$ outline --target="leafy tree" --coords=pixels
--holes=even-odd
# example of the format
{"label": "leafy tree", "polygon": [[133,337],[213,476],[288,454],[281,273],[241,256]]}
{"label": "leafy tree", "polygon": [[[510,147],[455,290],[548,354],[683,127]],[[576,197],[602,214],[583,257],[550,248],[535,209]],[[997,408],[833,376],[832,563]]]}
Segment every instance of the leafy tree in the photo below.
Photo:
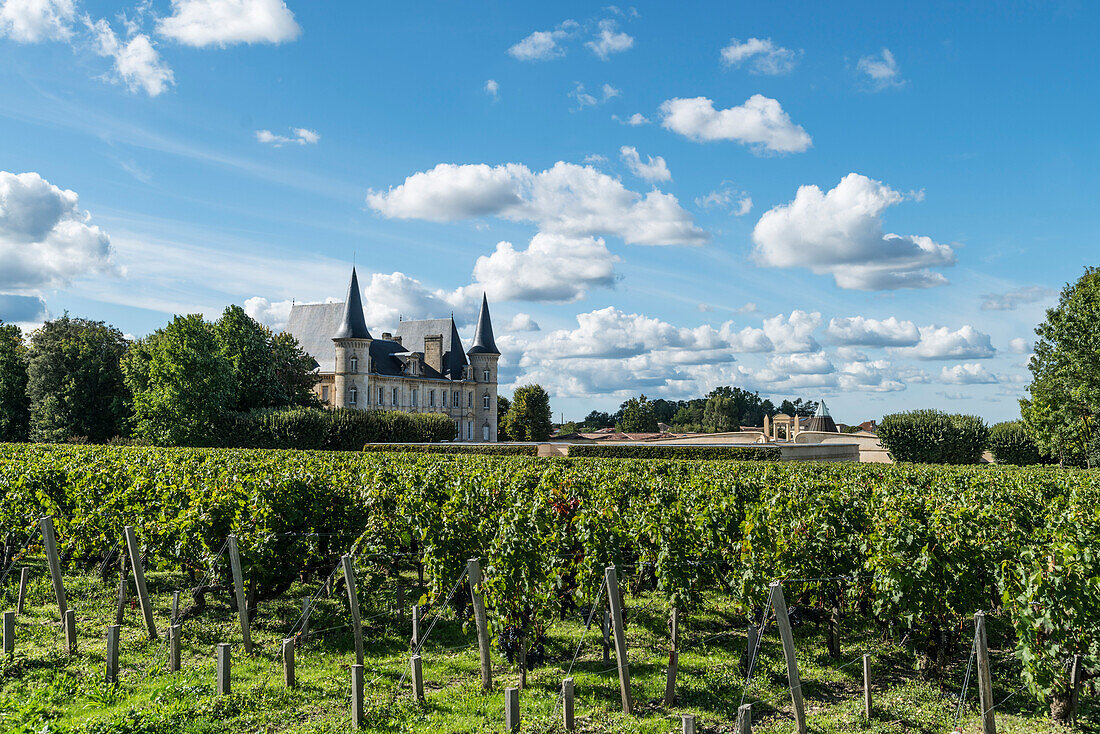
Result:
{"label": "leafy tree", "polygon": [[1020,465],[1031,465],[1043,463],[1043,457],[1035,444],[1028,435],[1025,427],[1021,421],[1011,421],[996,424],[991,427],[989,438],[990,449],[997,463]]}
{"label": "leafy tree", "polygon": [[615,426],[615,421],[609,413],[595,410],[592,410],[586,417],[583,423],[584,427],[590,430],[597,430],[603,428],[609,428]]}
{"label": "leafy tree", "polygon": [[654,413],[652,404],[644,394],[637,398],[632,398],[625,403],[622,410],[622,417],[620,421],[621,430],[625,432],[657,432],[657,419]]}
{"label": "leafy tree", "polygon": [[231,305],[226,308],[221,317],[213,326],[220,354],[227,359],[232,367],[235,399],[233,409],[241,412],[285,404],[282,386],[277,382],[270,343],[271,331],[250,317],[240,306]]}
{"label": "leafy tree", "polygon": [[507,434],[511,440],[522,441],[545,441],[549,439],[552,425],[550,404],[548,393],[538,383],[521,387],[515,391],[505,421]]}
{"label": "leafy tree", "polygon": [[31,335],[28,351],[27,392],[30,403],[30,432],[34,441],[59,442],[81,437],[98,444],[125,433],[128,419],[127,394],[120,363],[127,350],[127,342],[119,330],[104,323],[65,316],[47,322]]}
{"label": "leafy tree", "polygon": [[706,401],[699,399],[694,399],[689,401],[679,408],[672,420],[673,427],[678,430],[687,430],[702,424]]}
{"label": "leafy tree", "polygon": [[0,320],[0,442],[14,442],[27,440],[29,424],[29,404],[27,396],[27,354],[20,328],[13,324],[5,324]]}
{"label": "leafy tree", "polygon": [[312,389],[320,379],[315,371],[317,362],[303,350],[297,340],[288,331],[271,336],[270,344],[275,380],[281,392],[281,404],[294,406],[319,407],[320,403]]}
{"label": "leafy tree", "polygon": [[798,398],[793,401],[784,398],[779,407],[779,412],[790,416],[811,417],[816,413],[818,406],[817,401],[808,400],[804,401],[802,398]]}
{"label": "leafy tree", "polygon": [[233,365],[220,349],[214,326],[204,321],[200,315],[177,316],[167,326],[135,344],[123,361],[126,382],[132,392],[136,435],[158,445],[196,446],[211,444],[217,424],[224,414],[236,406],[236,398]]}
{"label": "leafy tree", "polygon": [[1029,433],[1041,451],[1057,458],[1061,464],[1089,463],[1088,448],[1092,442],[1100,412],[1100,333],[1100,268],[1088,267],[1081,278],[1063,289],[1057,306],[1047,310],[1046,319],[1035,331],[1039,337],[1029,366],[1033,379],[1028,398],[1021,400],[1021,413]]}
{"label": "leafy tree", "polygon": [[684,401],[670,401],[662,399],[656,399],[651,402],[653,412],[656,420],[662,423],[671,424],[673,417],[682,405]]}
{"label": "leafy tree", "polygon": [[571,434],[578,433],[580,429],[577,423],[573,421],[568,421],[560,426],[559,433],[565,435]]}
{"label": "leafy tree", "polygon": [[497,441],[507,441],[511,440],[507,431],[506,420],[511,404],[511,400],[499,394],[497,397]]}
{"label": "leafy tree", "polygon": [[709,431],[724,432],[739,430],[739,414],[737,410],[737,404],[733,398],[716,395],[707,399],[704,410],[702,421]]}

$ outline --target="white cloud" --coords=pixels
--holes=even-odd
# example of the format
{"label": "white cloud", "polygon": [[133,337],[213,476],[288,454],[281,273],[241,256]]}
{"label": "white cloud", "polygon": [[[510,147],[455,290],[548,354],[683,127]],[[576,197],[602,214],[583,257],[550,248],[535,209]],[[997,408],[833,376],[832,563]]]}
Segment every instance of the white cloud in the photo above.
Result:
{"label": "white cloud", "polygon": [[919,330],[912,321],[900,321],[895,317],[879,320],[858,316],[847,318],[832,318],[826,332],[833,342],[845,345],[879,347],[903,347],[916,345],[920,339]]}
{"label": "white cloud", "polygon": [[820,345],[815,339],[813,334],[820,326],[822,322],[821,314],[817,312],[810,313],[795,309],[787,318],[780,314],[763,320],[763,331],[774,346],[776,351],[784,353],[801,353],[816,352],[821,349]]}
{"label": "white cloud", "polygon": [[529,314],[521,312],[515,315],[504,327],[504,332],[536,332],[541,330],[539,325]]}
{"label": "white cloud", "polygon": [[1031,352],[1033,347],[1031,342],[1022,338],[1012,338],[1009,343],[1009,348],[1012,353],[1017,354],[1027,354]]}
{"label": "white cloud", "polygon": [[600,58],[606,61],[613,54],[623,52],[630,49],[634,43],[634,38],[624,32],[618,32],[616,22],[612,19],[603,19],[598,24],[598,31],[594,39],[584,44]]}
{"label": "white cloud", "polygon": [[906,196],[877,181],[851,172],[833,189],[824,194],[816,185],[801,186],[792,202],[774,207],[763,215],[755,226],[753,260],[761,265],[775,267],[807,267],[816,274],[832,274],[838,286],[845,289],[874,290],[928,287],[947,284],[946,277],[930,269],[954,265],[954,250],[948,245],[938,244],[926,236],[883,234],[882,215],[885,209],[904,201]]}
{"label": "white cloud", "polygon": [[605,82],[602,86],[599,97],[587,92],[584,84],[576,82],[573,90],[569,93],[569,97],[573,98],[577,102],[579,110],[589,107],[597,106],[608,101],[613,98],[621,95],[622,91]]}
{"label": "white cloud", "polygon": [[768,368],[777,373],[815,375],[831,374],[837,371],[835,367],[823,351],[818,353],[791,355],[775,355],[769,360]]}
{"label": "white cloud", "polygon": [[649,124],[651,121],[641,113],[635,113],[627,118],[621,118],[617,115],[612,115],[612,119],[616,120],[622,124],[635,127]]}
{"label": "white cloud", "polygon": [[476,314],[476,307],[480,305],[481,297],[480,290],[475,294],[472,289],[459,289],[455,291],[435,290],[428,288],[420,281],[400,272],[387,273],[373,273],[363,289],[364,314],[369,327],[378,330],[395,328],[400,319],[440,318],[451,312],[455,312],[456,320],[469,323]]}
{"label": "white cloud", "polygon": [[794,124],[777,100],[756,93],[742,105],[726,109],[715,109],[713,101],[705,97],[669,99],[662,103],[659,110],[665,128],[697,142],[729,140],[748,145],[756,152],[764,151],[785,153],[806,151],[812,144],[812,139],[802,127]]}
{"label": "white cloud", "polygon": [[1015,310],[1018,306],[1042,301],[1057,295],[1057,291],[1041,286],[1031,286],[1011,290],[1002,294],[988,294],[981,296],[984,300],[980,308],[987,311],[992,310],[996,311]]}
{"label": "white cloud", "polygon": [[185,45],[198,47],[215,46],[224,47],[240,43],[281,43],[294,40],[300,35],[301,29],[283,0],[172,0],[172,15],[158,20],[156,28],[158,33]]}
{"label": "white cloud", "polygon": [[51,40],[66,40],[72,36],[72,25],[75,15],[74,0],[3,0],[0,4],[0,37],[7,36],[20,43],[34,43]]}
{"label": "white cloud", "polygon": [[702,209],[721,208],[731,211],[736,216],[743,216],[751,211],[753,204],[752,198],[745,192],[726,187],[712,191],[705,196],[696,198],[694,203]]}
{"label": "white cloud", "polygon": [[906,385],[898,376],[890,363],[884,360],[860,360],[846,363],[840,368],[839,386],[846,390],[855,390],[867,392],[894,392],[906,390]]}
{"label": "white cloud", "polygon": [[753,313],[757,312],[758,308],[756,303],[752,302],[746,302],[745,304],[737,309],[737,313]]}
{"label": "white cloud", "polygon": [[538,233],[532,238],[526,250],[516,250],[510,242],[499,242],[491,255],[478,257],[473,272],[475,283],[494,301],[512,300],[570,302],[582,299],[589,289],[596,287],[613,287],[616,277],[613,265],[620,260],[608,251],[603,239],[591,237],[573,237],[557,234]]}
{"label": "white cloud", "polygon": [[943,367],[940,374],[940,381],[949,384],[989,384],[997,382],[997,378],[978,363],[956,364],[951,367]]}
{"label": "white cloud", "polygon": [[489,79],[485,82],[484,91],[495,100],[495,99],[499,99],[499,83],[493,79]]}
{"label": "white cloud", "polygon": [[117,275],[119,270],[111,263],[110,237],[97,226],[90,224],[90,213],[79,208],[78,195],[73,191],[60,189],[33,172],[18,174],[0,171],[0,288],[7,290],[31,290],[49,287],[65,287],[75,278],[97,274]]}
{"label": "white cloud", "polygon": [[174,84],[174,76],[172,70],[164,63],[149,37],[144,34],[133,35],[124,41],[120,40],[106,20],[101,19],[88,25],[95,37],[97,53],[101,56],[113,58],[114,62],[111,79],[127,87],[130,92],[143,91],[153,98],[163,93]]}
{"label": "white cloud", "polygon": [[522,61],[544,61],[562,57],[566,54],[564,47],[558,44],[569,37],[579,26],[575,21],[567,20],[552,31],[536,31],[515,44],[508,49],[508,53],[515,58]]}
{"label": "white cloud", "polygon": [[930,326],[919,327],[920,341],[913,347],[897,349],[897,353],[922,359],[982,359],[992,357],[995,353],[990,336],[978,331],[968,324],[954,331],[948,327]]}
{"label": "white cloud", "polygon": [[272,302],[265,298],[257,296],[246,299],[243,306],[246,313],[257,321],[264,324],[277,331],[285,328],[293,302],[291,299]]}
{"label": "white cloud", "polygon": [[877,91],[892,87],[898,87],[903,86],[905,82],[901,77],[899,68],[892,52],[887,48],[883,48],[879,54],[861,57],[857,64],[857,71],[866,76],[866,80],[870,88]]}
{"label": "white cloud", "polygon": [[300,145],[315,144],[319,142],[320,136],[316,131],[303,128],[290,128],[291,136],[285,136],[276,134],[266,129],[256,131],[255,136],[257,141],[264,144],[269,144],[275,147],[280,147],[286,144],[295,144]]}
{"label": "white cloud", "polygon": [[672,177],[663,157],[659,156],[647,156],[647,161],[643,163],[636,148],[629,146],[621,146],[620,154],[630,171],[640,178],[649,182],[670,181]]}
{"label": "white cloud", "polygon": [[695,225],[691,215],[680,206],[675,196],[655,191],[642,195],[625,188],[619,180],[588,166],[559,162],[546,171],[534,172],[519,163],[498,166],[441,164],[430,170],[410,175],[404,183],[385,191],[370,191],[367,204],[386,217],[446,221],[495,216],[510,220],[535,222],[541,231],[574,237],[619,236],[627,243],[653,245],[700,244],[708,240],[710,235]]}
{"label": "white cloud", "polygon": [[799,53],[774,44],[770,38],[766,39],[750,38],[743,43],[735,38],[721,50],[722,61],[729,66],[740,66],[747,61],[751,72],[760,74],[777,75],[789,73],[795,66]]}

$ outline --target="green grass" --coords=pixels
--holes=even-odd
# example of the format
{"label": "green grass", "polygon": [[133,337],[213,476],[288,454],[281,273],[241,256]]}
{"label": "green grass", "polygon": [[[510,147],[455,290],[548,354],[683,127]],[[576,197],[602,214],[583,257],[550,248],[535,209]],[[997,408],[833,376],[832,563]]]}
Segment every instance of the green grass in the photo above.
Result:
{"label": "green grass", "polygon": [[[15,655],[0,657],[0,732],[123,734],[350,731],[350,666],[355,656],[344,597],[323,598],[310,619],[313,631],[331,628],[296,649],[297,688],[284,688],[278,645],[299,617],[303,599],[317,588],[298,584],[281,598],[260,603],[252,629],[257,653],[249,659],[242,650],[239,624],[224,595],[210,595],[207,612],[184,623],[182,672],[168,674],[166,643],[147,641],[140,609],[128,609],[122,626],[119,684],[104,684],[106,626],[114,620],[115,588],[93,575],[66,576],[70,607],[76,610],[79,640],[78,654],[68,656],[46,570],[35,567],[25,612],[17,621]],[[603,660],[598,628],[586,632],[578,618],[555,623],[549,630],[545,664],[531,672],[521,698],[525,732],[561,731],[556,710],[561,681],[579,642],[585,640],[574,668],[578,731],[664,734],[679,729],[679,714],[695,713],[698,732],[731,732],[740,701],[753,703],[753,732],[784,734],[794,729],[785,665],[774,626],[766,633],[753,683],[746,690],[741,658],[745,643],[744,623],[731,598],[715,595],[698,613],[682,621],[677,706],[662,706],[667,658],[666,608],[659,598],[646,593],[627,596],[629,653],[636,715],[622,715],[615,664]],[[828,657],[823,630],[809,622],[795,629],[809,728],[813,732],[950,733],[968,650],[960,648],[941,682],[923,682],[915,675],[912,654],[883,640],[882,630],[854,614],[845,617],[840,659]],[[481,694],[475,634],[448,610],[440,618],[422,652],[427,703],[415,703],[407,686],[395,688],[408,666],[408,626],[399,623],[392,607],[393,587],[361,592],[367,679],[365,704],[369,732],[503,732],[503,687],[517,683],[519,673],[493,648],[494,693]],[[997,709],[998,732],[1063,732],[1048,721],[1045,706],[1020,690],[1019,668],[1010,652],[1003,623],[989,618],[995,700],[1009,699]],[[182,576],[152,571],[148,576],[159,630],[165,631],[172,590],[188,586]],[[232,694],[216,696],[214,648],[218,642],[233,642]],[[875,714],[869,722],[863,718],[861,653],[872,652]],[[961,722],[963,732],[979,732],[976,683],[972,680]],[[1095,706],[1086,695],[1081,719],[1083,730],[1097,732]],[[1,593],[5,608],[15,607],[11,585]]]}

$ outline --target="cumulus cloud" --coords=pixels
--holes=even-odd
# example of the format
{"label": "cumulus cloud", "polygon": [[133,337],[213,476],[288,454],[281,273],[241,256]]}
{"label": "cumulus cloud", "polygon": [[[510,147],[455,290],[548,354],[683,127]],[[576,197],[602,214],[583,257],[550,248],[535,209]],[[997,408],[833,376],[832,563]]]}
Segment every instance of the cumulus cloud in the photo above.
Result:
{"label": "cumulus cloud", "polygon": [[197,47],[217,46],[222,47],[240,43],[269,43],[278,44],[296,39],[302,31],[284,0],[172,0],[172,14],[157,21],[156,29],[159,34],[185,45]]}
{"label": "cumulus cloud", "polygon": [[940,374],[940,381],[949,384],[991,384],[997,382],[997,378],[978,363],[956,364],[951,367],[943,367]]}
{"label": "cumulus cloud", "polygon": [[17,295],[0,293],[0,321],[8,324],[15,323],[43,322],[48,316],[45,302],[40,297],[31,295]]}
{"label": "cumulus cloud", "polygon": [[140,33],[133,34],[127,40],[120,40],[107,21],[101,19],[89,24],[96,43],[96,50],[99,55],[113,59],[113,67],[109,79],[124,86],[132,93],[143,91],[151,97],[159,96],[174,84],[174,76],[172,70],[164,62],[148,36]]}
{"label": "cumulus cloud", "polygon": [[1012,338],[1009,343],[1009,348],[1012,353],[1017,354],[1027,354],[1032,351],[1033,347],[1031,342],[1022,338]]}
{"label": "cumulus cloud", "polygon": [[716,109],[713,101],[705,97],[669,99],[662,103],[659,110],[663,127],[697,142],[728,140],[747,145],[756,152],[788,153],[806,151],[812,144],[812,139],[801,126],[794,124],[777,100],[756,93],[742,105],[725,109]]}
{"label": "cumulus cloud", "polygon": [[624,52],[632,48],[634,41],[633,37],[624,32],[618,32],[616,20],[610,19],[599,20],[597,33],[594,38],[584,44],[600,58],[606,61],[612,54]]}
{"label": "cumulus cloud", "polygon": [[401,272],[387,273],[373,273],[363,289],[364,314],[369,327],[378,330],[391,330],[400,319],[439,318],[453,311],[457,321],[468,323],[476,316],[476,308],[481,302],[481,292],[469,288],[450,291],[429,288],[420,281]]}
{"label": "cumulus cloud", "polygon": [[918,344],[912,347],[898,349],[897,353],[926,360],[945,359],[982,359],[992,357],[995,353],[989,335],[980,332],[968,324],[956,330],[952,330],[948,327],[930,325],[919,328],[920,340]]}
{"label": "cumulus cloud", "polygon": [[277,331],[285,328],[293,302],[290,299],[272,302],[265,298],[257,296],[246,299],[243,306],[246,313],[257,321]]}
{"label": "cumulus cloud", "polygon": [[893,54],[888,48],[883,48],[880,53],[861,57],[857,63],[857,71],[863,75],[870,89],[878,91],[892,87],[898,87],[903,86],[905,82],[901,77],[900,70]]}
{"label": "cumulus cloud", "polygon": [[99,227],[90,223],[90,213],[79,208],[78,196],[74,191],[59,189],[34,172],[18,174],[0,171],[0,288],[7,290],[20,290],[67,286],[74,278],[98,274],[117,274],[118,270],[111,262],[110,238]]}
{"label": "cumulus cloud", "polygon": [[620,155],[630,171],[640,178],[649,182],[670,181],[672,177],[663,157],[659,156],[647,156],[647,161],[643,162],[636,148],[629,146],[621,146]]}
{"label": "cumulus cloud", "polygon": [[499,83],[493,79],[489,79],[485,82],[484,91],[495,100],[499,98]]}
{"label": "cumulus cloud", "polygon": [[36,43],[45,41],[68,40],[72,35],[72,26],[75,16],[74,0],[3,0],[0,4],[0,37],[6,36],[20,43]]}
{"label": "cumulus cloud", "polygon": [[541,330],[540,325],[532,318],[530,314],[519,312],[510,321],[505,324],[504,331],[509,332],[536,332]]}
{"label": "cumulus cloud", "polygon": [[832,318],[826,332],[832,341],[838,344],[853,346],[890,347],[914,346],[920,341],[920,335],[918,329],[912,321],[900,321],[895,317],[879,320],[857,316],[848,318]]}
{"label": "cumulus cloud", "polygon": [[954,265],[956,255],[950,246],[937,243],[927,236],[887,234],[883,231],[882,213],[888,208],[905,200],[906,196],[883,183],[851,172],[833,189],[825,193],[815,185],[800,186],[792,203],[773,207],[760,218],[753,231],[754,248],[752,257],[757,264],[773,267],[807,267],[814,273],[832,275],[837,285],[843,289],[874,290],[929,287],[946,284],[948,279],[930,269]]}
{"label": "cumulus cloud", "polygon": [[578,110],[588,107],[596,106],[606,102],[613,98],[621,95],[622,91],[604,82],[598,96],[591,93],[587,92],[584,84],[577,82],[574,88],[568,95],[578,103]]}
{"label": "cumulus cloud", "polygon": [[627,189],[619,180],[588,166],[559,162],[546,171],[535,172],[520,164],[509,164],[492,167],[484,164],[440,164],[430,170],[413,174],[401,184],[386,191],[371,191],[367,198],[368,204],[382,215],[391,218],[449,221],[495,216],[514,221],[534,221],[542,232],[576,237],[619,236],[627,243],[652,245],[701,244],[709,239],[709,235],[698,227],[673,195],[652,191],[644,195]]}
{"label": "cumulus cloud", "polygon": [[839,372],[839,385],[842,389],[869,392],[894,392],[906,390],[906,384],[899,377],[892,365],[887,360],[858,360],[843,364]]}
{"label": "cumulus cloud", "polygon": [[300,145],[315,144],[319,142],[320,136],[316,131],[304,128],[290,128],[291,136],[278,135],[266,129],[256,131],[255,136],[257,141],[264,144],[269,144],[275,147],[280,147],[286,144],[295,144]]}
{"label": "cumulus cloud", "polygon": [[646,116],[640,113],[635,113],[627,118],[621,118],[616,115],[612,115],[612,119],[616,120],[622,124],[635,127],[645,125],[651,122]]}
{"label": "cumulus cloud", "polygon": [[579,26],[575,21],[567,20],[551,31],[536,31],[515,44],[508,49],[508,53],[515,58],[522,61],[544,61],[563,57],[566,49],[559,43],[571,35]]}
{"label": "cumulus cloud", "polygon": [[769,361],[768,366],[774,373],[823,375],[836,372],[836,368],[823,351],[810,354],[786,355],[775,355]]}
{"label": "cumulus cloud", "polygon": [[791,353],[806,353],[820,351],[821,347],[813,335],[822,323],[821,313],[815,312],[811,313],[795,309],[787,318],[780,314],[763,320],[763,331],[778,352]]}
{"label": "cumulus cloud", "polygon": [[489,296],[492,301],[510,300],[568,302],[580,300],[594,287],[613,287],[616,277],[613,266],[620,259],[609,252],[602,238],[569,236],[558,234],[538,233],[531,240],[527,249],[518,250],[509,242],[499,242],[491,255],[478,257],[473,272],[474,280]]}
{"label": "cumulus cloud", "polygon": [[770,38],[764,39],[750,38],[743,43],[734,37],[728,45],[721,50],[721,58],[725,65],[739,67],[746,63],[751,72],[759,74],[774,75],[786,74],[793,70],[800,53],[774,44]]}
{"label": "cumulus cloud", "polygon": [[1057,291],[1041,286],[1031,286],[1016,289],[1000,294],[986,294],[982,296],[983,302],[981,306],[981,310],[994,311],[1015,310],[1018,306],[1037,302],[1053,297]]}
{"label": "cumulus cloud", "polygon": [[706,195],[695,199],[695,204],[703,209],[722,208],[730,211],[736,216],[743,216],[751,211],[753,204],[752,198],[745,192],[728,187],[712,191]]}

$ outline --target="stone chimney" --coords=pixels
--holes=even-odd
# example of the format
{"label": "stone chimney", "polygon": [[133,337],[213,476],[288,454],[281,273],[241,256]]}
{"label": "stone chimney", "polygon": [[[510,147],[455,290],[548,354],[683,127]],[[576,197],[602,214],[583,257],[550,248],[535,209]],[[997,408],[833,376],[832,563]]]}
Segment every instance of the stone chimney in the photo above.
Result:
{"label": "stone chimney", "polygon": [[437,372],[442,373],[443,343],[443,334],[425,336],[424,343],[424,363]]}

